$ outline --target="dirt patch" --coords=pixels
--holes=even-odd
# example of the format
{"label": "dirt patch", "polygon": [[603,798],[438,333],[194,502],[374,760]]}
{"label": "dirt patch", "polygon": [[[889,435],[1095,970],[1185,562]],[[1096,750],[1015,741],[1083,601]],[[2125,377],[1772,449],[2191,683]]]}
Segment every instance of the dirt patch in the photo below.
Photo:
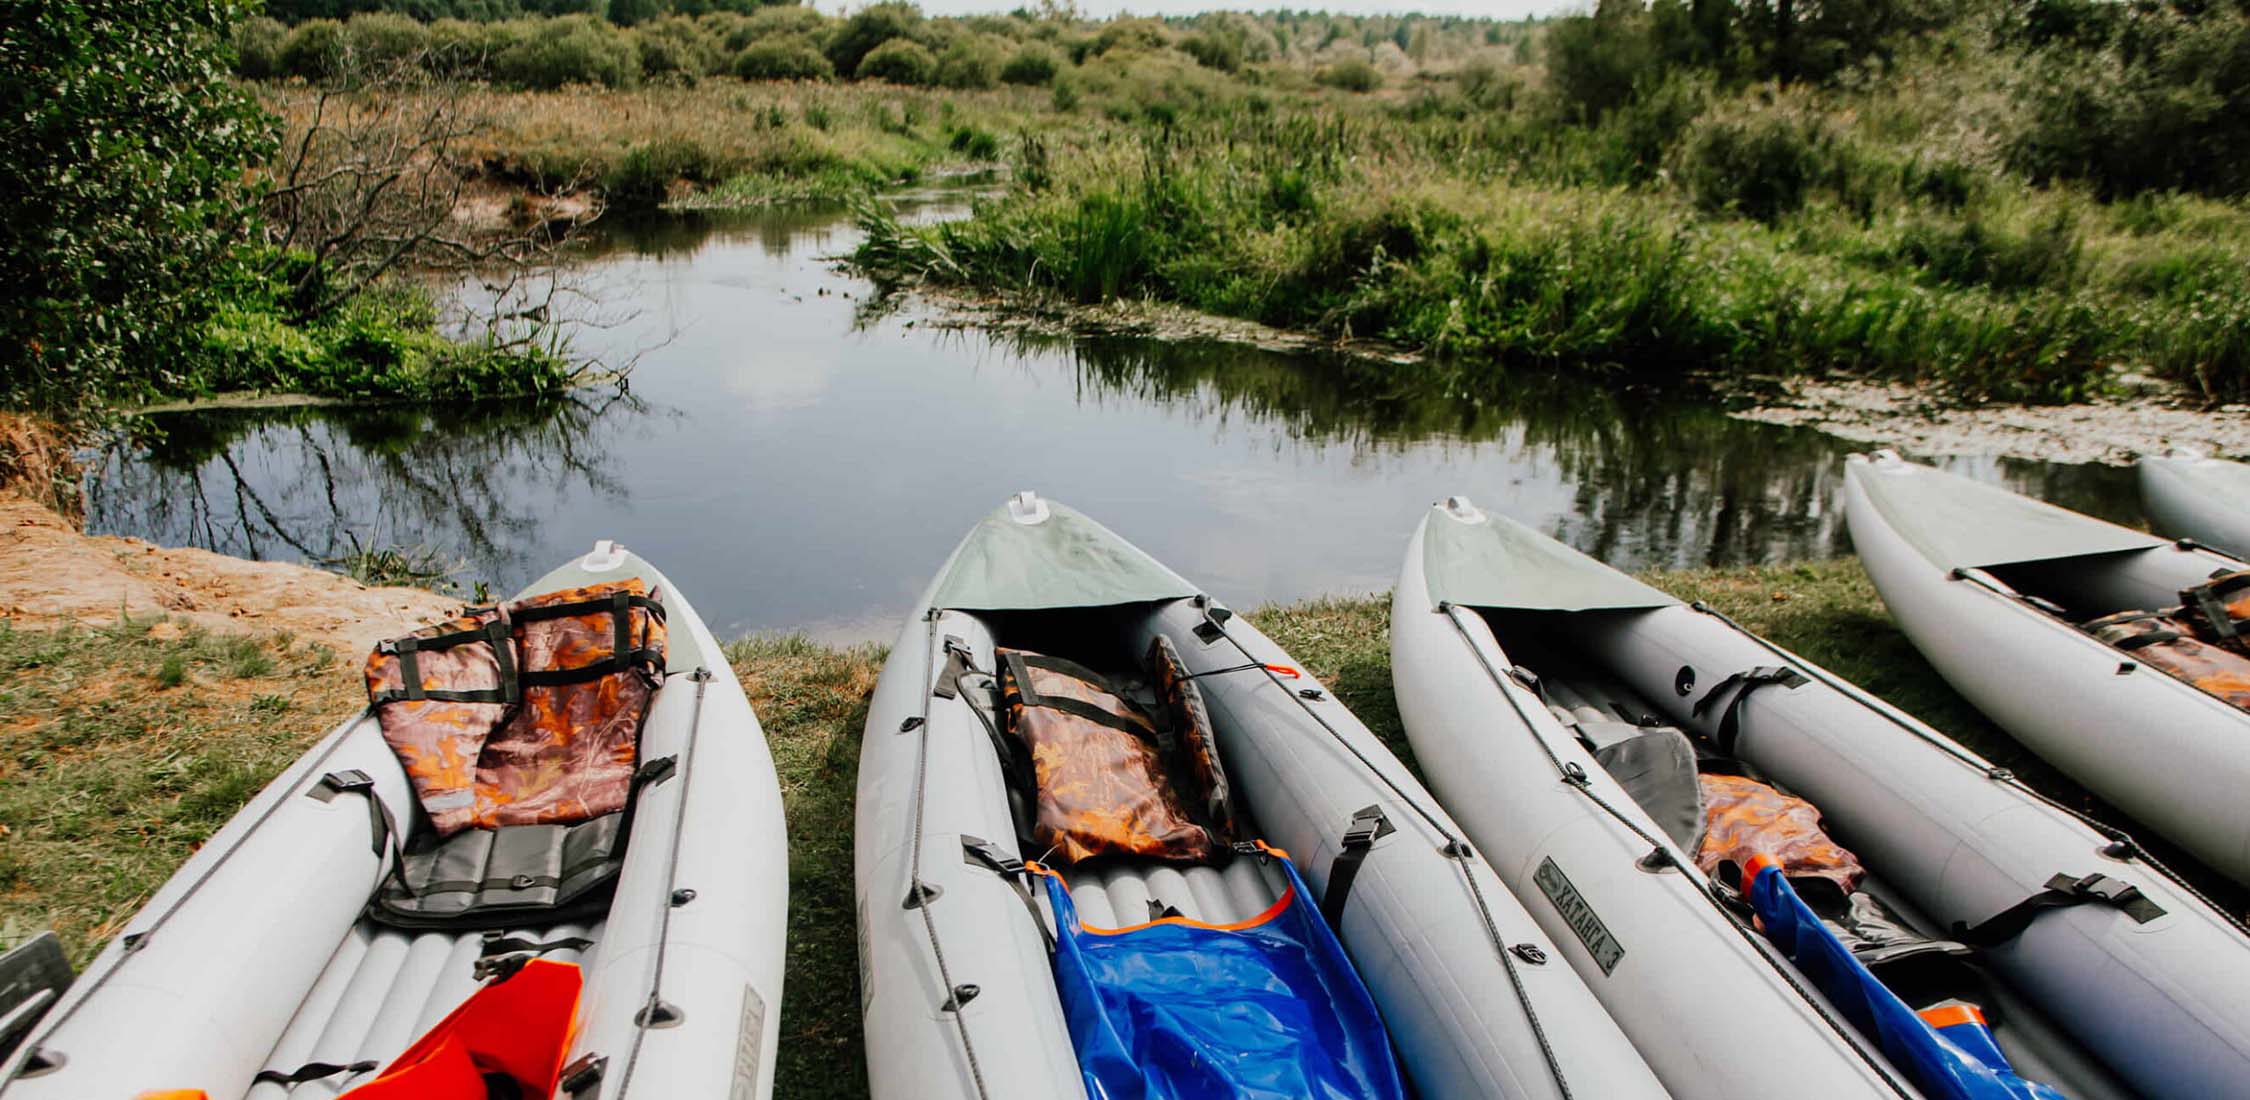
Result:
{"label": "dirt patch", "polygon": [[341,575],[295,564],[254,562],[191,548],[165,549],[135,539],[84,535],[66,517],[26,500],[0,500],[0,615],[24,626],[107,625],[126,615],[141,618],[162,614],[212,630],[262,633],[283,632],[326,645],[351,660],[382,638],[403,633],[458,608],[461,601],[419,589],[370,587]]}
{"label": "dirt patch", "polygon": [[1895,447],[1918,456],[1997,455],[2062,462],[2128,464],[2138,455],[2185,449],[2216,456],[2250,456],[2250,404],[2207,408],[2185,394],[2152,382],[2139,382],[2133,395],[2060,406],[1949,406],[1913,386],[1876,382],[1798,381],[1783,384],[1786,396],[1734,414],[1748,420],[1808,426],[1849,439]]}
{"label": "dirt patch", "polygon": [[73,521],[82,519],[82,503],[76,490],[80,470],[65,435],[51,423],[18,413],[0,412],[0,498],[13,497],[36,502],[63,513]]}

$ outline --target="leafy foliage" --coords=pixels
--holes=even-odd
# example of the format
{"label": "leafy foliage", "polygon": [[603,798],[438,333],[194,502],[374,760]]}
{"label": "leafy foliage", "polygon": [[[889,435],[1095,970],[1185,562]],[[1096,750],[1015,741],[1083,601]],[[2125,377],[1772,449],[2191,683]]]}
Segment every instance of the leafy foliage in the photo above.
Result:
{"label": "leafy foliage", "polygon": [[214,308],[209,286],[229,261],[249,206],[241,181],[244,167],[271,149],[273,127],[251,98],[227,80],[229,33],[239,13],[230,0],[41,0],[0,21],[0,57],[8,57],[11,74],[0,86],[0,192],[9,195],[9,215],[0,222],[0,345],[0,390],[11,400],[59,406],[88,393],[118,397],[164,388],[183,366],[182,336]]}

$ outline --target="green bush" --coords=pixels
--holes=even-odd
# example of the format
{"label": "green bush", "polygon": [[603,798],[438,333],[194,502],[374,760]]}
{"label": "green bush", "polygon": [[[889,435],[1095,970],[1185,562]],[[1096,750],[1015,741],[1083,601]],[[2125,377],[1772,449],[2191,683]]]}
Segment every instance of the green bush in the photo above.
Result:
{"label": "green bush", "polygon": [[787,36],[796,36],[815,41],[830,28],[831,21],[814,8],[791,5],[781,5],[762,8],[746,18],[732,15],[726,17],[724,42],[727,50],[735,52],[763,39]]}
{"label": "green bush", "polygon": [[1161,21],[1155,19],[1118,17],[1104,24],[1086,46],[1088,56],[1099,56],[1115,51],[1130,51],[1153,52],[1167,49],[1172,38]]}
{"label": "green bush", "polygon": [[445,77],[476,80],[491,80],[493,56],[515,40],[513,24],[479,23],[450,19],[433,22],[428,29],[428,49],[423,64],[434,74]]}
{"label": "green bush", "polygon": [[628,87],[638,82],[640,58],[630,34],[585,15],[541,21],[527,39],[506,48],[495,57],[492,65],[497,79],[529,88],[548,89],[574,84],[597,84],[609,87]]}
{"label": "green bush", "polygon": [[282,48],[288,36],[288,29],[276,20],[263,16],[254,16],[238,24],[231,38],[235,54],[235,72],[248,79],[272,79],[284,75],[282,64]]}
{"label": "green bush", "polygon": [[2110,197],[2173,187],[2224,196],[2250,194],[2250,13],[2216,4],[2193,18],[2156,5],[2131,9],[2113,46],[2094,52],[2061,45],[2048,52],[2035,71],[2018,85],[2028,120],[2007,151],[2012,165],[2035,178],[2085,178]]}
{"label": "green bush", "polygon": [[736,57],[732,67],[735,75],[746,80],[829,80],[835,75],[828,58],[808,39],[800,35],[782,35],[758,41],[745,48]]}
{"label": "green bush", "polygon": [[343,24],[337,20],[317,19],[300,24],[290,31],[281,48],[278,65],[283,74],[317,82],[337,79],[345,73],[349,42]]}
{"label": "green bush", "polygon": [[127,9],[103,0],[43,0],[0,20],[0,56],[7,59],[9,77],[0,81],[0,112],[9,148],[0,161],[0,190],[10,206],[0,228],[0,357],[0,397],[72,413],[86,404],[166,390],[190,364],[194,334],[215,304],[213,288],[233,262],[249,210],[242,184],[246,167],[272,153],[271,122],[228,76],[226,42],[239,9],[221,0],[138,0]]}
{"label": "green bush", "polygon": [[1347,59],[1323,67],[1315,76],[1318,83],[1356,93],[1371,92],[1382,86],[1383,80],[1381,73],[1368,61],[1357,59]]}
{"label": "green bush", "polygon": [[909,39],[921,30],[923,21],[919,10],[909,3],[888,2],[871,5],[858,11],[836,28],[826,47],[827,56],[838,74],[860,74],[862,62],[879,47],[896,40]]}
{"label": "green bush", "polygon": [[383,12],[368,12],[355,15],[345,24],[345,41],[353,65],[360,69],[391,67],[401,65],[418,65],[429,46],[429,32],[423,24],[406,16]]}
{"label": "green bush", "polygon": [[1052,83],[1063,64],[1063,59],[1053,47],[1039,42],[1026,42],[1019,46],[1006,62],[999,74],[1001,80],[1012,85],[1040,86]]}
{"label": "green bush", "polygon": [[938,62],[928,49],[915,42],[905,39],[891,39],[867,53],[855,70],[855,75],[862,80],[873,79],[903,85],[928,85],[935,79]]}
{"label": "green bush", "polygon": [[634,146],[602,180],[604,194],[610,205],[628,211],[653,210],[665,203],[676,180],[704,186],[722,181],[731,168],[701,143],[685,138],[667,138]]}
{"label": "green bush", "polygon": [[1244,62],[1244,52],[1241,43],[1231,35],[1219,30],[1204,30],[1191,35],[1181,42],[1180,48],[1201,65],[1227,73],[1239,72]]}
{"label": "green bush", "polygon": [[991,132],[973,125],[964,125],[952,131],[947,144],[951,150],[977,160],[991,160],[997,157],[1000,151],[1000,138]]}
{"label": "green bush", "polygon": [[1816,118],[1800,118],[1780,112],[1762,112],[1746,119],[1704,119],[1693,128],[1680,150],[1678,178],[1701,208],[1714,212],[1730,212],[1768,223],[1801,208],[1813,190],[1827,178],[1834,160],[1833,138]]}
{"label": "green bush", "polygon": [[1894,260],[1920,270],[1928,281],[1949,286],[1983,286],[2008,293],[2046,287],[2069,288],[2082,266],[2082,244],[2073,221],[2060,214],[2020,233],[1991,226],[1974,216],[1961,223],[1919,221],[1907,226],[1891,255]]}
{"label": "green bush", "polygon": [[938,57],[935,81],[941,86],[956,89],[982,89],[994,87],[998,83],[1002,64],[1001,45],[980,35],[967,34],[956,37]]}
{"label": "green bush", "polygon": [[640,60],[642,77],[648,81],[692,84],[719,69],[718,42],[692,20],[674,16],[643,23],[637,27],[634,37]]}

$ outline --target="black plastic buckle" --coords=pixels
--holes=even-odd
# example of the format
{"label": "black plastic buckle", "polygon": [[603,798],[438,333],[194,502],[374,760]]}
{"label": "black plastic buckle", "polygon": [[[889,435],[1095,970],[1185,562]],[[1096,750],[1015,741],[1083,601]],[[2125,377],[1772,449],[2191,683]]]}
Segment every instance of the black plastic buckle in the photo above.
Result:
{"label": "black plastic buckle", "polygon": [[311,795],[320,801],[328,802],[338,795],[350,793],[366,793],[372,797],[375,785],[374,781],[368,773],[359,769],[345,769],[327,773],[321,777]]}
{"label": "black plastic buckle", "polygon": [[1371,805],[1356,812],[1341,842],[1345,849],[1371,846],[1374,841],[1397,831],[1378,806]]}

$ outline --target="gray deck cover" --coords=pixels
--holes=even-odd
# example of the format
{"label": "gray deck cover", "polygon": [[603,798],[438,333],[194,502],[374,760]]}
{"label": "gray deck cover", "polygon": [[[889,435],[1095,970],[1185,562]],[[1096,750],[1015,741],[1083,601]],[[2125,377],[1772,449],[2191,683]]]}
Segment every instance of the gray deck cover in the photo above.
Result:
{"label": "gray deck cover", "polygon": [[1463,522],[1439,508],[1428,517],[1424,548],[1424,565],[1432,600],[1482,608],[1571,611],[1664,607],[1680,601],[1505,516],[1485,510],[1482,523]]}
{"label": "gray deck cover", "polygon": [[1849,470],[1887,525],[1941,569],[1976,568],[2167,546],[2167,540],[2055,506],[1991,485],[1920,464],[1879,461],[1853,465]]}
{"label": "gray deck cover", "polygon": [[1047,517],[1038,523],[1018,523],[1005,506],[984,519],[963,543],[934,596],[932,607],[959,610],[1028,610],[1102,606],[1183,598],[1199,594],[1194,586],[1102,525],[1059,503],[1046,502]]}

